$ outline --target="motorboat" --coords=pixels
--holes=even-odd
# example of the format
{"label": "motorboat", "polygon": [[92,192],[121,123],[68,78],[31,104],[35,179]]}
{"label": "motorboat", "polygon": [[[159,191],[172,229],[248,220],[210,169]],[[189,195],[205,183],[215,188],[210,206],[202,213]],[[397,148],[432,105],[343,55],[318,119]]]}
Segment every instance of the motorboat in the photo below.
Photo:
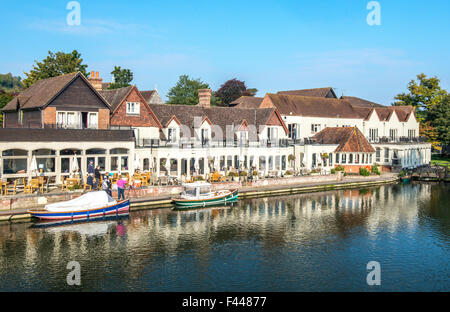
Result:
{"label": "motorboat", "polygon": [[32,216],[41,219],[48,220],[83,219],[122,213],[129,212],[130,204],[129,200],[125,200],[118,202],[115,200],[108,194],[104,191],[98,191],[94,192],[90,192],[74,199],[68,201],[55,203],[46,205],[44,209],[32,209],[27,211]]}
{"label": "motorboat", "polygon": [[200,207],[204,207],[212,205],[216,205],[226,203],[236,202],[238,199],[238,189],[230,190],[211,191],[212,184],[206,183],[198,182],[196,183],[183,184],[184,190],[179,197],[172,199],[177,209],[184,208]]}

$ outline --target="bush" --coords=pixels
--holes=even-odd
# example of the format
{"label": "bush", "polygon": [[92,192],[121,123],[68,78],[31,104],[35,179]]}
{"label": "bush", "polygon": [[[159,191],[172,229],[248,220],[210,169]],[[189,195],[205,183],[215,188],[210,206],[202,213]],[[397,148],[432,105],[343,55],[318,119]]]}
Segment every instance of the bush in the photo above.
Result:
{"label": "bush", "polygon": [[331,169],[331,174],[336,174],[336,169],[332,168],[334,169]]}
{"label": "bush", "polygon": [[378,175],[381,175],[381,173],[379,169],[377,164],[374,164],[371,169],[371,172]]}
{"label": "bush", "polygon": [[253,171],[253,176],[258,176],[258,171]]}
{"label": "bush", "polygon": [[229,177],[238,177],[238,173],[236,172],[230,171],[228,174]]}
{"label": "bush", "polygon": [[345,168],[343,166],[340,165],[336,167],[335,170],[336,171],[343,171],[341,172],[345,171]]}
{"label": "bush", "polygon": [[311,174],[314,174],[319,173],[319,170],[313,169],[312,171],[311,169]]}
{"label": "bush", "polygon": [[283,174],[286,176],[292,176],[293,174],[293,172],[289,170],[288,170]]}
{"label": "bush", "polygon": [[240,174],[240,176],[246,176],[249,174],[245,171],[241,171]]}
{"label": "bush", "polygon": [[402,170],[398,175],[398,177],[404,177],[406,175],[406,171],[404,170]]}
{"label": "bush", "polygon": [[363,176],[370,176],[370,171],[366,168],[360,168],[359,171],[360,175]]}

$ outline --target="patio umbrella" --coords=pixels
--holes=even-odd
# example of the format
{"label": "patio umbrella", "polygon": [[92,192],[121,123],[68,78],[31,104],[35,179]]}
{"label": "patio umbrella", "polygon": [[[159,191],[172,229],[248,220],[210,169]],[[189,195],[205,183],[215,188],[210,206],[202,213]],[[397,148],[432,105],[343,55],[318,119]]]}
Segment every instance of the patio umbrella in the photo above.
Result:
{"label": "patio umbrella", "polygon": [[38,170],[37,161],[35,156],[33,156],[31,161],[30,168],[30,172],[32,173],[34,172],[37,176]]}
{"label": "patio umbrella", "polygon": [[321,164],[322,162],[321,154],[319,152],[317,155],[317,164]]}
{"label": "patio umbrella", "polygon": [[199,163],[197,158],[195,158],[194,167],[195,172],[198,174],[199,172]]}
{"label": "patio umbrella", "polygon": [[240,168],[245,168],[245,162],[244,164],[245,160],[245,158],[242,154],[239,159],[240,163]]}
{"label": "patio umbrella", "polygon": [[134,163],[134,169],[136,170],[140,169],[140,158],[138,154],[135,154]]}
{"label": "patio umbrella", "polygon": [[220,171],[220,164],[219,157],[215,157],[214,163],[214,167],[216,171]]}
{"label": "patio umbrella", "polygon": [[167,159],[165,165],[165,167],[167,171],[168,176],[170,175],[171,165],[170,159]]}
{"label": "patio umbrella", "polygon": [[153,171],[154,167],[154,162],[153,157],[150,157],[149,160],[149,169]]}
{"label": "patio umbrella", "polygon": [[78,161],[76,156],[73,156],[72,161],[71,168],[71,172],[78,172],[79,170]]}

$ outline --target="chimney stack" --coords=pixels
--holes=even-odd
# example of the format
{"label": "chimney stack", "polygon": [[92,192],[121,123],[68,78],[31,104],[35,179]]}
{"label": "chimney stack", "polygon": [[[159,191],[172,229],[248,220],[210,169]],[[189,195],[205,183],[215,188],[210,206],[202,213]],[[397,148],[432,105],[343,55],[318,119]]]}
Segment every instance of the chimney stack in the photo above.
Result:
{"label": "chimney stack", "polygon": [[97,91],[101,91],[103,88],[103,79],[99,77],[99,72],[91,71],[91,74],[89,80],[92,85]]}
{"label": "chimney stack", "polygon": [[198,91],[199,99],[199,103],[198,105],[202,107],[210,107],[211,103],[212,90],[210,89],[199,89]]}

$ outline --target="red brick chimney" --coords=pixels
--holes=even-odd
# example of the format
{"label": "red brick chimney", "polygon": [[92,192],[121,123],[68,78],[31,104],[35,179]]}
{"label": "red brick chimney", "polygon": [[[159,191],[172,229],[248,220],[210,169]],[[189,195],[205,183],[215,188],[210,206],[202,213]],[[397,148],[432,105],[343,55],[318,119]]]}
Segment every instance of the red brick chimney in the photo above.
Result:
{"label": "red brick chimney", "polygon": [[212,90],[210,89],[199,89],[198,91],[199,99],[199,103],[198,105],[202,107],[209,107],[211,106],[211,102]]}
{"label": "red brick chimney", "polygon": [[102,91],[103,79],[99,77],[99,72],[91,71],[91,74],[89,80],[92,85],[97,91]]}

